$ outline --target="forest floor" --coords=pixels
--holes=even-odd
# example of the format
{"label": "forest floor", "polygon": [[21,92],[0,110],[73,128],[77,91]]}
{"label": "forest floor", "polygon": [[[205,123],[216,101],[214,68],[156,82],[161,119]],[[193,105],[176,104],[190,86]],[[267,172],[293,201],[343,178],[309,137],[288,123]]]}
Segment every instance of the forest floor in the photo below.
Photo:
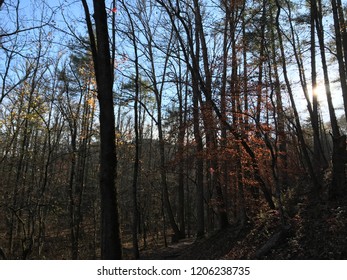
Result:
{"label": "forest floor", "polygon": [[286,226],[282,226],[278,212],[273,210],[257,215],[257,218],[247,222],[244,226],[232,225],[227,228],[205,238],[197,240],[189,239],[182,240],[178,243],[153,251],[143,251],[141,255],[143,259],[190,259],[194,260],[205,259],[315,259],[347,259],[347,196],[331,201],[313,201],[304,197],[286,212]]}

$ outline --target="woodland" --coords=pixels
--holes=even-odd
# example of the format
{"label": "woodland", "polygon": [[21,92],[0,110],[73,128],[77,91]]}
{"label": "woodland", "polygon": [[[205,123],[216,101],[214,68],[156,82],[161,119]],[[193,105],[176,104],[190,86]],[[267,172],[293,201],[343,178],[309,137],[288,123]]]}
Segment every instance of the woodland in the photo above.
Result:
{"label": "woodland", "polygon": [[0,0],[0,259],[296,259],[347,259],[346,137],[347,133],[347,46],[346,3],[340,0],[198,0]]}

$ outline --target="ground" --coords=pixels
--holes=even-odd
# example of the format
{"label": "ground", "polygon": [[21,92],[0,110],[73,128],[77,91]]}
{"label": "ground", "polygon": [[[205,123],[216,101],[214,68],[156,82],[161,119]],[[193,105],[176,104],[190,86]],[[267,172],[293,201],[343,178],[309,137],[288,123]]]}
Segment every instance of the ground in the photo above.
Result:
{"label": "ground", "polygon": [[286,227],[281,226],[278,212],[271,210],[260,214],[254,219],[249,221],[243,226],[236,224],[205,238],[197,240],[189,239],[182,240],[165,248],[153,251],[143,251],[141,255],[143,259],[191,259],[195,260],[204,259],[306,259],[347,259],[347,196],[332,201],[314,200],[304,196],[296,205],[292,205],[291,209],[286,211]]}

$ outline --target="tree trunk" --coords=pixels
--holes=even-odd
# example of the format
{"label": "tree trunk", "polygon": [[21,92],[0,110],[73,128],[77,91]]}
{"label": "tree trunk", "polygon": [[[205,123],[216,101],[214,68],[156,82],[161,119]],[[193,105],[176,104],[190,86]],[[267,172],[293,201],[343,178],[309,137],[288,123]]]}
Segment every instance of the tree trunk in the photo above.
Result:
{"label": "tree trunk", "polygon": [[[200,8],[200,3],[196,0],[194,1],[195,15],[196,41],[198,38],[201,43],[201,49],[203,64],[205,75],[205,79],[204,83],[205,85],[204,90],[208,92],[209,95],[212,95],[212,75],[210,67],[208,52],[208,47],[206,41]],[[212,151],[217,149],[216,133],[214,132],[215,126],[212,103],[207,99],[205,106],[201,106],[202,108],[203,117],[205,121],[206,139],[206,143],[207,147]],[[219,178],[216,178],[216,188],[218,208],[218,214],[221,228],[226,228],[229,224],[221,186]],[[219,169],[217,160],[212,160],[212,166],[215,170]],[[197,43],[196,54],[200,53],[199,46]],[[197,97],[201,100],[201,96]],[[216,175],[220,177],[220,173]]]}
{"label": "tree trunk", "polygon": [[[179,60],[179,71],[178,76],[180,80],[177,85],[177,89],[179,101],[179,121],[178,144],[178,153],[180,164],[179,162],[178,175],[178,221],[180,228],[181,237],[185,238],[186,234],[185,211],[185,193],[184,188],[185,190],[184,177],[185,177],[184,170],[184,141],[186,132],[187,112],[187,91],[183,96],[183,84],[181,80],[182,74],[182,67],[180,59]],[[180,58],[180,53],[177,54]]]}
{"label": "tree trunk", "polygon": [[200,132],[199,117],[198,94],[198,89],[193,89],[193,121],[194,137],[197,145],[196,150],[196,196],[197,214],[196,212],[197,218],[197,237],[199,238],[204,236],[204,227],[205,229],[204,220],[204,185],[203,174],[204,174],[203,170],[204,166],[202,156],[203,147],[202,138]]}
{"label": "tree trunk", "polygon": [[346,186],[345,183],[346,179],[345,174],[345,165],[346,161],[345,157],[346,151],[346,137],[347,136],[343,135],[337,138],[333,136],[333,152],[332,157],[333,167],[332,182],[332,186],[329,192],[329,196],[331,199],[335,199],[344,195],[346,190]]}
{"label": "tree trunk", "polygon": [[133,45],[135,58],[134,57],[135,71],[135,79],[134,83],[135,87],[134,108],[134,121],[135,143],[135,154],[133,170],[132,196],[133,210],[132,233],[133,254],[135,259],[139,259],[138,233],[139,221],[139,214],[137,198],[138,194],[138,185],[140,170],[140,130],[139,126],[140,126],[139,106],[138,106],[140,98],[140,84],[139,61],[137,40],[135,32],[134,24],[128,9],[126,5],[122,4],[128,16],[130,23],[131,28],[131,32],[129,32],[129,36],[131,40]]}
{"label": "tree trunk", "polygon": [[[336,52],[336,57],[338,62],[339,68],[339,75],[342,93],[343,101],[344,105],[345,117],[347,120],[347,86],[346,73],[343,48],[342,36],[341,31],[346,27],[342,27],[340,21],[338,9],[337,5],[336,0],[331,0],[333,13],[334,23],[335,34]],[[343,23],[344,22],[343,18],[342,19]],[[342,18],[343,16],[343,12],[342,14]]]}
{"label": "tree trunk", "polygon": [[280,1],[276,0],[277,11],[276,18],[276,27],[278,38],[282,64],[283,72],[284,77],[290,100],[293,109],[294,119],[296,126],[296,130],[301,149],[303,153],[304,159],[306,162],[308,172],[315,185],[318,186],[319,184],[317,181],[316,175],[313,168],[311,160],[309,156],[304,136],[301,124],[294,97],[291,84],[290,83],[287,70],[287,64],[285,59],[285,52],[284,48],[282,35],[282,31],[280,27],[279,19],[282,7],[281,8]]}
{"label": "tree trunk", "polygon": [[[313,145],[314,143],[313,162],[313,166],[314,170],[317,175],[317,179],[320,185],[323,179],[322,169],[328,165],[327,161],[324,155],[323,149],[320,137],[319,120],[319,106],[318,97],[316,91],[317,83],[316,60],[316,49],[315,20],[317,16],[316,11],[313,7],[311,7],[310,14],[310,24],[311,40],[310,45],[311,63],[312,95],[312,108],[311,121],[312,127],[314,134]],[[316,191],[319,186],[315,186]]]}
{"label": "tree trunk", "polygon": [[332,131],[333,145],[332,166],[333,170],[332,187],[332,192],[331,196],[335,196],[334,194],[340,193],[345,187],[345,166],[344,161],[340,155],[346,151],[342,149],[347,145],[340,142],[346,137],[341,136],[339,127],[336,116],[335,111],[332,100],[332,96],[329,77],[328,73],[328,69],[325,52],[324,35],[323,25],[322,20],[322,10],[321,8],[322,4],[320,0],[315,1],[314,0],[313,8],[315,9],[316,21],[316,27],[319,43],[324,80],[326,95],[328,106],[331,125]]}
{"label": "tree trunk", "polygon": [[94,8],[94,15],[96,31],[96,42],[93,30],[89,11],[86,0],[82,0],[85,11],[88,30],[92,52],[94,64],[100,110],[99,120],[100,122],[100,180],[101,202],[101,259],[121,259],[122,253],[119,218],[117,200],[117,196],[115,187],[116,177],[117,158],[115,140],[115,120],[113,104],[113,67],[110,63],[111,61],[105,1],[101,0],[93,0]]}

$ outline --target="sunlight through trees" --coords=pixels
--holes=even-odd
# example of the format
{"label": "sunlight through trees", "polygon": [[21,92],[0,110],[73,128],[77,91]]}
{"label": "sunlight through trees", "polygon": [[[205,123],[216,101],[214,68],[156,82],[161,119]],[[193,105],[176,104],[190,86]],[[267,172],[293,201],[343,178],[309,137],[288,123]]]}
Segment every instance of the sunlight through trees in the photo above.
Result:
{"label": "sunlight through trees", "polygon": [[303,209],[309,205],[339,204],[346,192],[347,41],[344,2],[319,0],[295,1],[288,0],[204,1],[193,0],[69,1],[5,0],[0,2],[0,174],[0,259],[139,259],[149,251],[188,239],[200,241],[217,231],[230,233],[230,228],[244,235],[243,243],[261,222],[268,226],[271,218],[276,226],[264,246],[259,246],[253,257],[263,257],[301,221],[300,231],[309,231],[303,220]]}

